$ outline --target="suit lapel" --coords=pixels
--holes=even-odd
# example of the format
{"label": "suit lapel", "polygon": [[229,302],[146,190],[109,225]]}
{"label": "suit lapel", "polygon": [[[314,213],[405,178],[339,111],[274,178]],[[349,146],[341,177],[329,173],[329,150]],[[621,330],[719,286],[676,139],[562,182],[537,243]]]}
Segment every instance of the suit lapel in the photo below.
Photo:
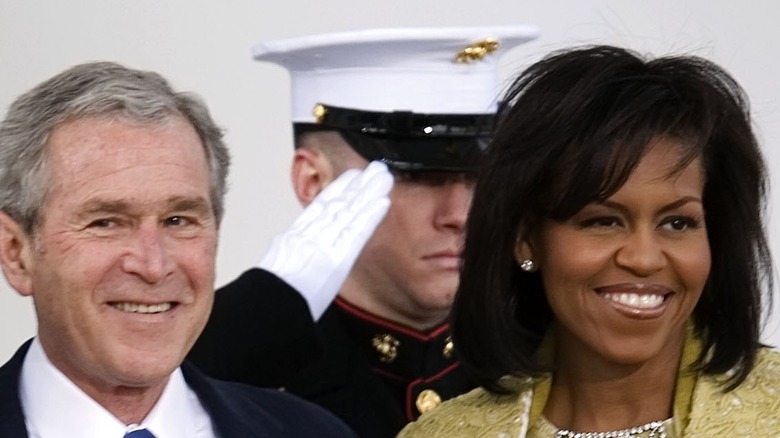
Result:
{"label": "suit lapel", "polygon": [[[279,422],[251,401],[242,396],[240,391],[231,391],[231,384],[215,381],[206,377],[193,367],[185,363],[182,369],[187,384],[192,388],[209,414],[219,437],[228,438],[239,436],[250,438],[255,437],[280,436],[283,429]],[[19,383],[22,364],[31,343],[31,339],[21,346],[10,360],[0,368],[0,438],[29,438],[26,427],[19,395]]]}
{"label": "suit lapel", "polygon": [[25,422],[19,395],[19,382],[22,363],[31,343],[29,339],[26,343],[21,346],[10,360],[0,368],[0,437],[7,438],[28,438]]}
{"label": "suit lapel", "polygon": [[210,417],[218,437],[227,438],[240,436],[249,438],[254,437],[282,436],[283,428],[281,424],[256,404],[254,400],[244,397],[242,392],[235,390],[235,384],[213,380],[205,376],[193,366],[185,362],[181,368],[188,385],[197,395]]}

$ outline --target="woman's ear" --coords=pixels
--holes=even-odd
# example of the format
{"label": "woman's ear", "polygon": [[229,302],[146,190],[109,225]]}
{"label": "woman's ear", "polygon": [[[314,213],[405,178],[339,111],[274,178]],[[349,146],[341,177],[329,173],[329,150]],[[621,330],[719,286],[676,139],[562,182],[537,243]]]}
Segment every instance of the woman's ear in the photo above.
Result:
{"label": "woman's ear", "polygon": [[515,260],[522,270],[528,272],[534,272],[539,269],[539,264],[538,260],[534,258],[534,251],[528,239],[523,238],[518,235],[515,245],[514,252]]}
{"label": "woman's ear", "polygon": [[32,295],[32,283],[30,270],[32,265],[31,261],[33,240],[23,230],[20,224],[4,212],[0,212],[0,266],[8,283],[20,294],[26,296]]}
{"label": "woman's ear", "polygon": [[296,149],[293,160],[291,174],[293,187],[297,198],[304,207],[310,204],[315,197],[324,189],[324,187],[334,179],[333,168],[331,164],[325,156],[314,148],[304,147]]}

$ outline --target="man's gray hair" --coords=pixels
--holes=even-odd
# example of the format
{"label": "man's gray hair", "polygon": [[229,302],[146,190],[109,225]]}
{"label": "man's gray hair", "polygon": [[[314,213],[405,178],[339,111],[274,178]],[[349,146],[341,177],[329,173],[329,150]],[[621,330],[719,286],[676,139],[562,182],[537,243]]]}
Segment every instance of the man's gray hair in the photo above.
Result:
{"label": "man's gray hair", "polygon": [[49,137],[55,128],[62,123],[90,117],[106,117],[146,125],[161,125],[176,117],[182,117],[192,125],[202,142],[211,174],[211,199],[215,216],[219,222],[222,217],[227,174],[230,161],[227,149],[222,139],[222,131],[213,121],[204,103],[196,95],[176,92],[164,78],[157,73],[130,69],[111,62],[94,62],[75,66],[47,80],[16,99],[10,107],[6,118],[0,124],[0,209],[17,221],[30,236],[37,230],[40,212],[51,186],[51,176],[47,158],[47,145]]}

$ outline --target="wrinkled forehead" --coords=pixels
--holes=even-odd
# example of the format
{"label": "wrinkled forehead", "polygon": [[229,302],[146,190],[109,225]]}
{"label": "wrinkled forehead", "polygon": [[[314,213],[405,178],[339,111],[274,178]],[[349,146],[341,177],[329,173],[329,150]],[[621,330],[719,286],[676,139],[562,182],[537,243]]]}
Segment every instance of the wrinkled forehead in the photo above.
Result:
{"label": "wrinkled forehead", "polygon": [[[207,158],[199,137],[192,126],[182,118],[173,118],[158,124],[143,124],[127,123],[120,119],[108,118],[83,118],[61,124],[53,131],[48,143],[49,170],[50,186],[54,188],[64,185],[67,191],[73,191],[77,188],[90,185],[128,190],[146,185],[149,177],[157,178],[161,184],[179,183],[191,185],[193,190],[209,191],[210,175]],[[170,187],[162,185],[155,189],[163,192]]]}
{"label": "wrinkled forehead", "polygon": [[[205,149],[197,132],[191,123],[181,115],[176,113],[162,113],[153,118],[141,118],[119,111],[92,116],[70,117],[59,123],[49,133],[46,144],[48,156],[59,152],[63,149],[77,151],[97,146],[96,152],[109,155],[114,151],[122,149],[139,149],[150,148],[156,137],[160,147],[177,147],[185,143],[197,144],[200,154],[205,157]],[[140,133],[144,134],[144,141],[135,139]]]}

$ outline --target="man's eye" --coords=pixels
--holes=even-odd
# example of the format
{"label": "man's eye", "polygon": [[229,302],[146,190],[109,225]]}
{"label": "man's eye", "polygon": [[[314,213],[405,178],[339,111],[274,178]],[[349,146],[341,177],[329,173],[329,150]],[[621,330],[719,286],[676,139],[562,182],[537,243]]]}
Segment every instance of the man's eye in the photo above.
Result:
{"label": "man's eye", "polygon": [[470,182],[474,179],[472,175],[460,173],[442,172],[415,172],[393,171],[393,174],[397,182],[404,182],[430,186],[440,186],[462,180]]}
{"label": "man's eye", "polygon": [[108,228],[113,226],[117,223],[114,220],[110,219],[98,219],[89,223],[87,227],[90,228]]}
{"label": "man's eye", "polygon": [[169,226],[178,227],[188,225],[194,223],[191,220],[182,216],[173,216],[165,220],[165,225]]}

